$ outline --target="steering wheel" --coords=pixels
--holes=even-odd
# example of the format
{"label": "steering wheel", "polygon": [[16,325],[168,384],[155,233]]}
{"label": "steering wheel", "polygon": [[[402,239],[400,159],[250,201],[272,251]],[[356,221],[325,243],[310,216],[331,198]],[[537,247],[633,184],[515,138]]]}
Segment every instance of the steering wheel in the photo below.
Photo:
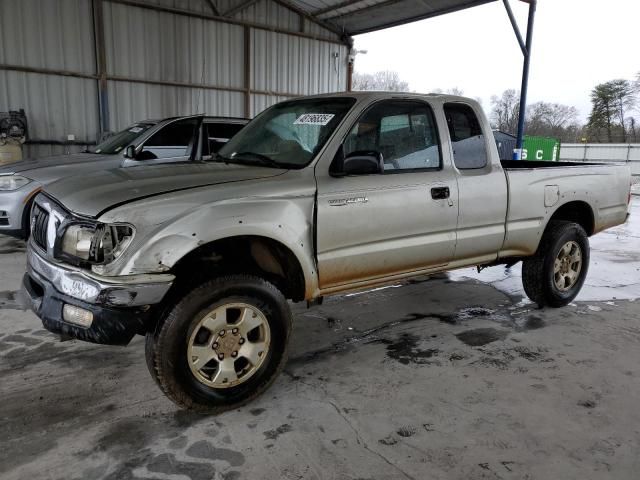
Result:
{"label": "steering wheel", "polygon": [[395,149],[392,145],[388,145],[384,146],[380,145],[379,149],[383,156],[383,160],[385,164],[389,164],[393,165],[394,169],[400,169],[400,165],[395,157]]}

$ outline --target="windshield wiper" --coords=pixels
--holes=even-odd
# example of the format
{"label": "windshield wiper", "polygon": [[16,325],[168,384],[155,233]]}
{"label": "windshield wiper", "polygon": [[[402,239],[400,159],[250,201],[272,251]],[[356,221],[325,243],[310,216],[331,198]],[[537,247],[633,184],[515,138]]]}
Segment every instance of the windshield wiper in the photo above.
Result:
{"label": "windshield wiper", "polygon": [[289,168],[292,166],[290,164],[279,162],[271,158],[266,155],[255,152],[247,151],[242,151],[234,154],[233,157],[229,158],[218,155],[218,157],[222,158],[226,163],[238,163],[245,164],[240,157],[244,157],[243,159],[254,164],[264,165],[266,166],[280,168]]}
{"label": "windshield wiper", "polygon": [[212,154],[210,161],[214,162],[218,162],[228,164],[230,160],[228,157],[225,157],[220,154],[216,152]]}

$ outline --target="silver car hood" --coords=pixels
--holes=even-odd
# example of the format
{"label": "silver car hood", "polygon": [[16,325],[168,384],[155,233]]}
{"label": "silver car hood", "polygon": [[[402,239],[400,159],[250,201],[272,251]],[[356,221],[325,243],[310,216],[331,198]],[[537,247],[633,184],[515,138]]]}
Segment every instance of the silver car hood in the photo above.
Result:
{"label": "silver car hood", "polygon": [[74,213],[86,216],[97,217],[111,208],[137,200],[158,195],[201,187],[277,176],[288,171],[283,169],[218,163],[197,163],[190,162],[178,164],[165,164],[150,166],[119,168],[94,172],[88,176],[78,175],[60,180],[47,186],[44,191]]}
{"label": "silver car hood", "polygon": [[39,182],[44,185],[61,178],[77,175],[104,169],[119,167],[123,159],[121,155],[105,155],[85,153],[61,155],[21,161],[0,167],[0,175],[13,173],[22,175],[26,177]]}

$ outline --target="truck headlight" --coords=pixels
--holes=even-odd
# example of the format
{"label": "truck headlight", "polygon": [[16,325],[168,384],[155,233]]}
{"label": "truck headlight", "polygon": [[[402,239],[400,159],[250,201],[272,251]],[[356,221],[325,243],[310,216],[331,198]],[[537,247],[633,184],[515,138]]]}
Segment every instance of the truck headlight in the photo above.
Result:
{"label": "truck headlight", "polygon": [[98,224],[93,225],[89,224],[71,224],[66,228],[60,246],[61,250],[66,256],[95,265],[108,264],[120,256],[132,241],[134,234],[134,230],[132,226],[124,224]]}
{"label": "truck headlight", "polygon": [[61,247],[63,252],[74,257],[85,260],[89,260],[91,251],[91,247],[95,233],[95,229],[79,225],[71,225],[66,230],[64,234]]}
{"label": "truck headlight", "polygon": [[31,179],[23,176],[17,175],[0,175],[0,191],[13,191],[18,189],[31,182]]}

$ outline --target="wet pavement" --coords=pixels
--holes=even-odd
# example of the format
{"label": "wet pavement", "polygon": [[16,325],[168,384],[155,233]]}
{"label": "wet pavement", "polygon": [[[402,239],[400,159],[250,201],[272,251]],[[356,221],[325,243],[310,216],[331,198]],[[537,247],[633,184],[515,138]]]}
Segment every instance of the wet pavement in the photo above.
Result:
{"label": "wet pavement", "polygon": [[639,467],[640,433],[640,299],[640,216],[640,198],[633,199],[636,216],[630,223],[591,238],[592,259],[586,287],[573,304],[563,309],[538,309],[522,298],[519,268],[492,268],[478,274],[472,269],[405,282],[394,287],[327,299],[323,305],[309,310],[296,304],[290,360],[283,374],[268,392],[247,407],[211,418],[180,411],[161,395],[146,370],[142,337],[125,348],[96,346],[73,341],[61,342],[44,330],[33,314],[21,309],[22,301],[16,292],[24,266],[24,248],[20,242],[0,241],[0,479],[152,479],[175,480],[246,479],[471,479],[636,478]]}

